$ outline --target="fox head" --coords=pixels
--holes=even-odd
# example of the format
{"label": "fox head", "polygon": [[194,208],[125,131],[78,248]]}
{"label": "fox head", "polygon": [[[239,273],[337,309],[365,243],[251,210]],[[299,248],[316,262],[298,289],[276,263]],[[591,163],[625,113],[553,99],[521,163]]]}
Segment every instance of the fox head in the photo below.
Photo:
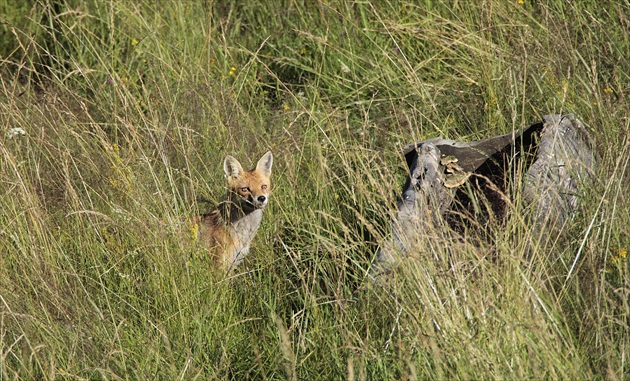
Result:
{"label": "fox head", "polygon": [[271,187],[270,178],[273,161],[271,150],[263,155],[257,164],[255,169],[250,171],[244,171],[240,163],[233,157],[228,155],[225,159],[224,164],[224,169],[227,179],[232,201],[239,203],[243,207],[252,207],[256,209],[264,209],[268,202],[269,193]]}

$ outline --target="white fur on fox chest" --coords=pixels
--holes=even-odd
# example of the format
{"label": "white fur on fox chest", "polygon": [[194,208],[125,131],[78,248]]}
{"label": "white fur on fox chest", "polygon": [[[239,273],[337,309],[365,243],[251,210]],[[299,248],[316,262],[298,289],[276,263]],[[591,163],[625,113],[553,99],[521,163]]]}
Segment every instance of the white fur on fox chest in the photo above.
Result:
{"label": "white fur on fox chest", "polygon": [[231,257],[226,258],[230,261],[229,266],[238,266],[248,254],[252,242],[260,226],[262,218],[262,210],[258,209],[228,225],[229,231],[234,240],[234,250]]}

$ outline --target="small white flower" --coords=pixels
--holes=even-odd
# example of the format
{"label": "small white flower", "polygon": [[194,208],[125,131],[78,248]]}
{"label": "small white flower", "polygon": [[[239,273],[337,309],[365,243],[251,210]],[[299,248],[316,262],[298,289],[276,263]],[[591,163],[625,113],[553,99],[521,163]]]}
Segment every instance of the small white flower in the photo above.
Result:
{"label": "small white flower", "polygon": [[338,60],[341,65],[341,71],[345,73],[346,74],[350,73],[350,69],[345,63],[340,60]]}
{"label": "small white flower", "polygon": [[22,136],[26,135],[26,133],[22,128],[16,127],[18,128],[12,128],[7,131],[7,136],[9,139],[13,139],[13,138],[18,136]]}
{"label": "small white flower", "polygon": [[111,209],[112,214],[119,218],[123,221],[127,222],[131,221],[131,217],[124,209],[117,205],[113,205]]}

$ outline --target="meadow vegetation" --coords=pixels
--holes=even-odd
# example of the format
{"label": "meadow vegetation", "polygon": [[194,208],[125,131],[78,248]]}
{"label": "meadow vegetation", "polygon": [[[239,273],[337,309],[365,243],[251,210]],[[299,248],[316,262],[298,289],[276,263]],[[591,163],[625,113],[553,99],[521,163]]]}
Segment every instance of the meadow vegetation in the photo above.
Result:
{"label": "meadow vegetation", "polygon": [[[627,379],[630,374],[630,282],[627,252],[630,247],[630,200],[627,196],[630,149],[630,3],[626,1],[332,1],[253,1],[1,0],[0,17],[0,379],[201,379],[351,379]],[[377,247],[388,239],[397,196],[406,174],[401,145],[438,136],[456,140],[479,139],[522,128],[551,113],[576,113],[594,138],[599,161],[596,181],[584,190],[582,208],[562,235],[537,234],[520,218],[522,205],[515,201],[505,222],[489,227],[492,245],[436,231],[422,232],[417,248],[387,282],[373,283],[368,274]],[[274,152],[273,193],[247,264],[228,274],[217,270],[182,218],[207,211],[225,195],[222,159],[229,153],[250,167],[269,148]]]}

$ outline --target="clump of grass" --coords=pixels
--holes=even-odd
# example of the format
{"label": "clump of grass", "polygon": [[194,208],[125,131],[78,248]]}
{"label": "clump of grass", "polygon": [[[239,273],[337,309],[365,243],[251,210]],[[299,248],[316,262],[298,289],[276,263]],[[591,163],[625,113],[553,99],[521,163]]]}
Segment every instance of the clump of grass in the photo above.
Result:
{"label": "clump of grass", "polygon": [[[628,34],[626,4],[506,2],[499,4],[384,2],[189,3],[161,5],[82,1],[33,1],[2,9],[0,86],[0,379],[104,378],[231,379],[550,378],[622,378],[627,373],[628,321],[628,206],[623,195],[628,186]],[[410,259],[385,283],[374,283],[368,275],[377,245],[387,241],[397,193],[406,173],[400,145],[439,135],[453,139],[473,139],[506,132],[539,120],[542,114],[576,112],[594,137],[600,157],[597,182],[585,190],[583,206],[562,240],[538,240],[519,216],[523,207],[516,202],[505,225],[492,227],[493,246],[483,246],[436,231],[423,232]],[[274,192],[247,265],[232,273],[220,273],[180,220],[211,207],[198,199],[219,202],[225,193],[221,162],[228,153],[250,162],[268,149],[274,150]]]}

